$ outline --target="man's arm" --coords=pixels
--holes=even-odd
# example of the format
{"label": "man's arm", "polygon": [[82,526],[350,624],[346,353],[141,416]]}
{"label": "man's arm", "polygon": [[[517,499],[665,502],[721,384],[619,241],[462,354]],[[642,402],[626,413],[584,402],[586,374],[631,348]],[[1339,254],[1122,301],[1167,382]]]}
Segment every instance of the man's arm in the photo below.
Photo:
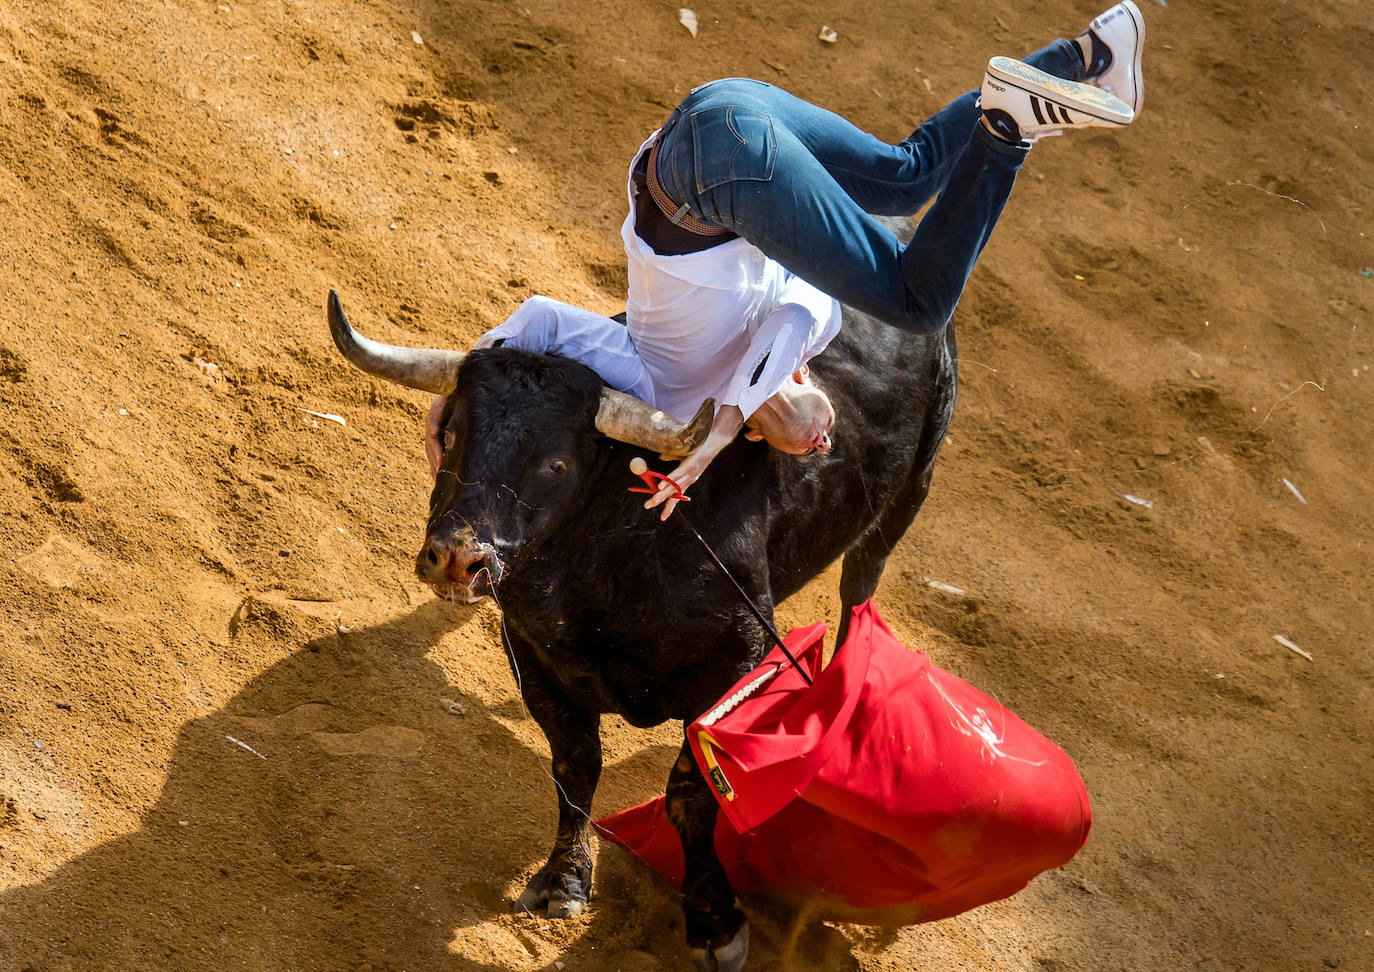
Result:
{"label": "man's arm", "polygon": [[841,317],[838,303],[799,278],[793,277],[782,291],[776,304],[751,338],[748,350],[738,365],[724,392],[716,397],[724,404],[738,405],[746,420],[812,357],[822,352],[839,331]]}
{"label": "man's arm", "polygon": [[[736,405],[725,405],[718,409],[707,437],[700,447],[680,463],[669,476],[683,492],[700,477],[710,463],[736,436],[744,424],[744,415]],[[645,509],[651,509],[661,504],[665,505],[660,520],[667,520],[678,502],[677,493],[669,483],[662,483],[658,492],[646,502]]]}
{"label": "man's arm", "polygon": [[441,463],[443,450],[441,435],[440,422],[446,401],[446,397],[440,396],[433,401],[427,417],[425,429],[425,451],[430,465],[432,478],[436,478]]}
{"label": "man's arm", "polygon": [[[543,296],[534,296],[526,299],[505,322],[481,335],[474,349],[484,349],[499,345],[540,353],[556,354],[588,365],[608,386],[646,400],[652,400],[652,383],[625,326],[608,317]],[[439,398],[432,404],[426,423],[425,449],[432,475],[437,476],[443,453],[440,424],[445,399]]]}
{"label": "man's arm", "polygon": [[497,344],[540,353],[550,353],[575,360],[590,367],[610,387],[646,400],[652,400],[652,385],[647,371],[624,325],[606,316],[544,296],[533,296],[524,301],[504,323],[486,332],[475,344],[475,349],[489,348]]}

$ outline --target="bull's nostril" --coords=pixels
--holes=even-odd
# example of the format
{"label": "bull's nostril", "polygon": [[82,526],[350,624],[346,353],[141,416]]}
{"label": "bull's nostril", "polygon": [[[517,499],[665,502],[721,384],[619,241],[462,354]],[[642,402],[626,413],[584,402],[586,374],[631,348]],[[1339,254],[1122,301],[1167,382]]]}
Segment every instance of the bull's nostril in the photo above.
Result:
{"label": "bull's nostril", "polygon": [[433,547],[430,547],[427,552],[427,559],[431,565],[437,566],[439,562],[437,555]]}

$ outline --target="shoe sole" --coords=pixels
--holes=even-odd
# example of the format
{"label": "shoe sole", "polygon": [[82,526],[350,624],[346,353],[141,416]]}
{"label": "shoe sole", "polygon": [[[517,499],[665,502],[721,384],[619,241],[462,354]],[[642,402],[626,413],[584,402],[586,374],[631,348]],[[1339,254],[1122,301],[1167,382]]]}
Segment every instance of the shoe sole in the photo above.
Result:
{"label": "shoe sole", "polygon": [[1061,79],[1014,59],[998,56],[988,61],[987,74],[997,81],[1049,101],[1060,107],[1082,113],[1105,125],[1125,127],[1133,120],[1134,114],[1130,106],[1117,97],[1090,85]]}
{"label": "shoe sole", "polygon": [[[1142,64],[1145,27],[1139,8],[1132,0],[1123,0],[1119,5],[1131,19],[1134,30],[1135,39],[1133,55],[1133,82],[1136,95],[1135,104],[1131,106],[1137,115],[1143,100],[1143,77]],[[1089,24],[1089,30],[1099,31],[1098,24],[1103,18],[1099,17]]]}

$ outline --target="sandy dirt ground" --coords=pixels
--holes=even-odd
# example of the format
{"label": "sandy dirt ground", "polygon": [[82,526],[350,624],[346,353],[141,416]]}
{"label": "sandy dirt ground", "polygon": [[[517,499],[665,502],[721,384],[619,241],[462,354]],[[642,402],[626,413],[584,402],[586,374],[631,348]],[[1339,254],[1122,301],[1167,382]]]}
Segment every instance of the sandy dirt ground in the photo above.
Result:
{"label": "sandy dirt ground", "polygon": [[[325,328],[324,295],[337,286],[360,329],[388,341],[463,347],[535,292],[614,313],[626,286],[618,232],[628,156],[693,84],[741,74],[779,83],[893,140],[978,79],[989,55],[1023,53],[1083,26],[1096,4],[759,2],[699,4],[696,40],[666,2],[539,0],[0,0],[0,969],[675,970],[687,963],[676,896],[616,847],[600,846],[594,907],[567,923],[511,916],[508,903],[546,855],[556,815],[543,738],[523,712],[499,647],[496,609],[441,603],[411,575],[429,493],[419,434],[426,396],[369,381],[336,356]],[[819,924],[753,900],[754,969],[1203,970],[1374,969],[1374,691],[1370,444],[1374,437],[1374,123],[1369,4],[1140,0],[1149,25],[1146,111],[1126,133],[1075,133],[1037,145],[956,317],[963,360],[961,400],[927,507],[889,566],[877,602],[902,639],[1001,699],[1075,757],[1094,800],[1095,831],[1078,859],[1011,899],[938,924],[888,931]],[[610,723],[597,812],[617,810],[659,792],[676,747],[673,727],[644,733]],[[835,618],[837,569],[782,606],[782,627]]]}

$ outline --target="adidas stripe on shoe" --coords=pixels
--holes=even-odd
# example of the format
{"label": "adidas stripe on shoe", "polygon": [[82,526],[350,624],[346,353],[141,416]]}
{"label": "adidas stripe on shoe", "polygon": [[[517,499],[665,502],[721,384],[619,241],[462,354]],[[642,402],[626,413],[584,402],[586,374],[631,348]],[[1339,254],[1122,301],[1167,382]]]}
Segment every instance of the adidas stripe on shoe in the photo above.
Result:
{"label": "adidas stripe on shoe", "polygon": [[994,57],[989,61],[981,92],[981,107],[988,126],[1000,137],[1009,142],[1033,142],[1042,137],[1061,134],[1066,129],[1092,127],[1123,127],[1132,121],[1134,114],[1129,105],[1113,95],[1093,85],[1061,79],[1012,58]]}

